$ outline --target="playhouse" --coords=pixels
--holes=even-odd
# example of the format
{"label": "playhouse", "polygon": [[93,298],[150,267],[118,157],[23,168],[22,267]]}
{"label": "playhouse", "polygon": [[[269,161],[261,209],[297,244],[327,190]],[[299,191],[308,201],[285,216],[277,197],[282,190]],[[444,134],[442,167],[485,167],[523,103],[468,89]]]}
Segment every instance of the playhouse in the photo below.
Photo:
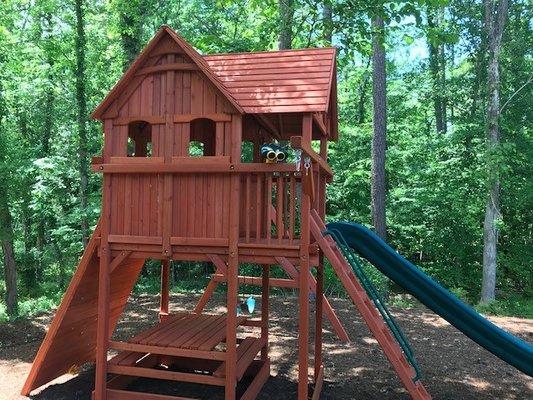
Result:
{"label": "playhouse", "polygon": [[[229,54],[201,55],[169,27],[163,26],[91,116],[102,122],[104,138],[103,154],[92,161],[92,170],[103,175],[101,217],[31,369],[22,393],[26,394],[87,361],[96,363],[94,400],[118,400],[183,399],[128,390],[128,384],[138,377],[189,382],[224,387],[225,399],[255,399],[270,375],[269,340],[269,287],[276,286],[298,288],[299,300],[296,310],[298,321],[298,400],[319,399],[323,381],[322,344],[323,318],[327,318],[340,340],[348,341],[348,335],[323,293],[324,255],[330,260],[345,287],[413,399],[430,399],[402,350],[333,240],[323,235],[327,184],[334,176],[327,162],[328,142],[337,140],[337,117],[335,48],[328,48]],[[160,323],[121,343],[110,338],[146,259],[161,260],[161,296]],[[168,304],[170,260],[209,262],[217,269],[196,308],[188,313],[173,313]],[[263,289],[259,317],[250,318],[237,314],[238,288],[241,283],[258,285]],[[202,312],[218,284],[227,285],[226,313],[217,316]],[[289,147],[294,157],[285,162],[265,162],[261,150],[264,143],[275,143]],[[240,263],[262,265],[262,276],[248,277],[238,275]],[[316,315],[314,323],[309,324],[309,292],[315,293]],[[288,278],[270,278],[271,265],[284,270]],[[243,335],[241,326],[253,327],[256,334]],[[316,331],[314,343],[310,343],[310,330]],[[236,391],[244,377],[249,384]],[[169,368],[157,368],[164,362]]]}

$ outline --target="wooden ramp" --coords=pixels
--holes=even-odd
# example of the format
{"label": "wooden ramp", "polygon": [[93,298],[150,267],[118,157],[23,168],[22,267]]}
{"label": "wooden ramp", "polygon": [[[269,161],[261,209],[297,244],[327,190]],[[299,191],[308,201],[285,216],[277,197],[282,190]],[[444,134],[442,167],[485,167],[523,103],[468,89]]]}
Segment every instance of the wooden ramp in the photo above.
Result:
{"label": "wooden ramp", "polygon": [[403,384],[413,399],[418,400],[427,400],[432,398],[420,381],[414,379],[417,374],[408,361],[400,346],[385,323],[369,296],[357,279],[352,269],[331,237],[321,234],[326,230],[326,226],[316,211],[311,210],[311,233],[328,259],[357,309],[373,335],[376,339]]}
{"label": "wooden ramp", "polygon": [[[31,370],[20,394],[27,396],[33,390],[68,372],[84,364],[95,360],[97,315],[98,281],[99,258],[97,253],[100,230],[98,224],[80,260],[79,264],[59,307],[45,338],[40,347],[34,360]],[[114,329],[116,323],[122,312],[143,265],[145,260],[135,259],[128,259],[127,255],[117,256],[117,261],[110,266],[113,267],[110,278],[110,295],[111,299],[110,310],[110,334]],[[118,268],[118,261],[122,261]]]}

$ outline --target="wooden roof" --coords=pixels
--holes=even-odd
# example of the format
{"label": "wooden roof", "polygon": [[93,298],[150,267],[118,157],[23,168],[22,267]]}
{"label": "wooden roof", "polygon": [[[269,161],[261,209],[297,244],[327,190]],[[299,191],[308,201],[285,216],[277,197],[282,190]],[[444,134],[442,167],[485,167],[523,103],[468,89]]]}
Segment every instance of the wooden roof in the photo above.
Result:
{"label": "wooden roof", "polygon": [[92,117],[96,119],[102,119],[106,111],[118,97],[122,96],[138,70],[143,66],[158,43],[165,35],[170,37],[197,66],[202,74],[222,93],[239,113],[261,113],[326,112],[336,110],[336,83],[335,48],[321,48],[260,52],[219,54],[202,56],[187,42],[169,27],[164,24],[122,77],[94,111]]}
{"label": "wooden roof", "polygon": [[335,78],[335,48],[313,48],[307,49],[209,55],[203,56],[210,68],[223,84],[230,94],[246,113],[326,112],[327,112],[332,91],[332,85]]}

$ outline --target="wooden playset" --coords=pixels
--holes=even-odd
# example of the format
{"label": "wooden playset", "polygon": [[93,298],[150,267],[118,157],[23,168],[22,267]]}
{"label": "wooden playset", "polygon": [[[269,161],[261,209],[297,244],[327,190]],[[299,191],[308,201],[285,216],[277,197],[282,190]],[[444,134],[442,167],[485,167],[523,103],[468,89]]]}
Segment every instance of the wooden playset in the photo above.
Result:
{"label": "wooden playset", "polygon": [[[430,399],[404,353],[332,238],[323,235],[327,184],[334,174],[327,162],[328,141],[337,140],[336,65],[334,48],[208,55],[203,57],[170,28],[163,26],[92,115],[103,123],[104,143],[102,156],[93,158],[92,169],[103,176],[103,196],[101,217],[38,354],[22,391],[24,395],[87,362],[96,362],[94,400],[126,400],[185,399],[128,390],[128,385],[138,377],[198,383],[223,387],[226,399],[255,399],[270,375],[269,342],[269,287],[278,286],[298,289],[298,400],[319,399],[324,375],[322,359],[322,330],[324,313],[340,340],[347,341],[349,336],[323,293],[324,255],[328,258],[356,306],[413,399]],[[161,294],[160,323],[123,342],[110,339],[146,259],[161,260]],[[169,264],[171,260],[209,262],[217,269],[195,309],[186,314],[169,311]],[[237,313],[239,284],[252,284],[262,287],[260,318],[250,318]],[[219,283],[227,285],[226,313],[219,315],[205,314],[203,309]],[[266,163],[260,148],[266,143],[286,144],[293,159]],[[262,265],[262,276],[252,277],[238,275],[241,262]],[[315,293],[316,313],[314,328],[310,326],[310,293]],[[287,278],[270,278],[270,268],[277,265],[287,273]],[[309,337],[311,327],[316,333],[312,346]],[[243,336],[242,326],[255,333]]]}

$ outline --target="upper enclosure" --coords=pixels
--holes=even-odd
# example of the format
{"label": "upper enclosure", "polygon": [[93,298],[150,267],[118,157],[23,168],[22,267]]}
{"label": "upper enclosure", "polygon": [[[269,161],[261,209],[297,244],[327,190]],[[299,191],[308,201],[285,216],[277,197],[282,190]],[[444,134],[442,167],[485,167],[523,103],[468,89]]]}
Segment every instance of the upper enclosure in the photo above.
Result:
{"label": "upper enclosure", "polygon": [[[301,114],[314,113],[319,126],[332,141],[337,139],[336,69],[334,48],[322,48],[261,52],[219,54],[202,56],[180,36],[167,26],[163,26],[149,43],[140,55],[92,114],[93,118],[101,120],[125,116],[132,117],[136,111],[139,117],[160,116],[166,114],[189,114],[206,115],[206,102],[215,102],[213,106],[207,105],[209,113],[244,114],[244,127],[251,124],[268,131],[275,139],[286,139],[301,133]],[[179,89],[174,91],[176,99],[156,99],[156,93],[147,79],[156,74],[161,74],[170,69],[192,73],[183,76],[191,77],[181,82],[184,89],[197,78],[202,81],[205,88],[203,98],[196,99],[197,105],[181,103]],[[144,99],[145,104],[131,110],[131,103],[142,85],[147,90],[152,90],[152,99]],[[314,127],[313,138],[318,140],[322,134]],[[175,55],[174,62],[168,62],[168,55]],[[243,133],[245,140],[252,140],[247,134],[246,128]],[[202,109],[198,109],[198,103],[202,103]],[[173,111],[168,103],[173,103]],[[195,100],[191,92],[191,101]]]}

